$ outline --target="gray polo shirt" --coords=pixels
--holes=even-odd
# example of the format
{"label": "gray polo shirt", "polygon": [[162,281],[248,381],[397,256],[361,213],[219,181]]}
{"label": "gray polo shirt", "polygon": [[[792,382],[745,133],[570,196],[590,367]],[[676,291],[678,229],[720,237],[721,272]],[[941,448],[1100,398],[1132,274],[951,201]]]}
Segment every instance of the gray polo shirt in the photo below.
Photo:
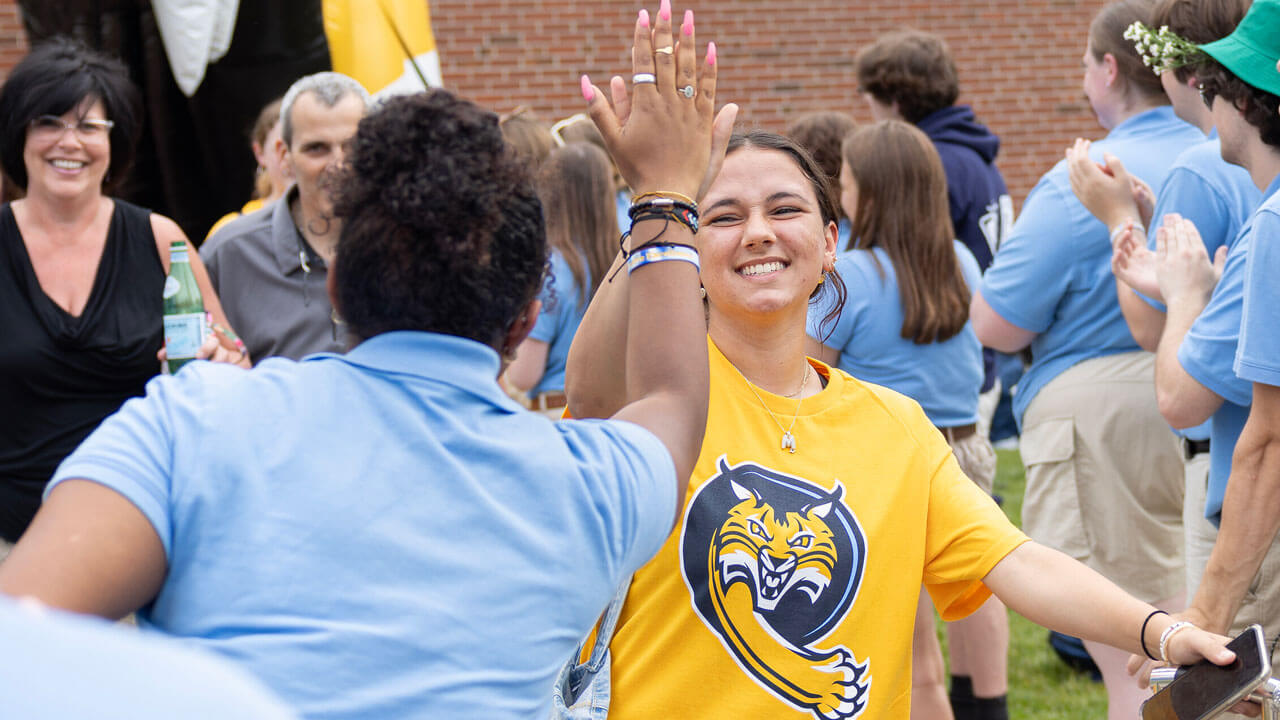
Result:
{"label": "gray polo shirt", "polygon": [[296,187],[275,203],[228,223],[204,243],[200,253],[229,322],[245,343],[250,356],[255,363],[273,355],[297,359],[316,352],[344,352],[348,349],[345,326],[334,323],[326,288],[327,268],[323,260],[306,242],[296,228],[289,210],[289,200],[296,196]]}

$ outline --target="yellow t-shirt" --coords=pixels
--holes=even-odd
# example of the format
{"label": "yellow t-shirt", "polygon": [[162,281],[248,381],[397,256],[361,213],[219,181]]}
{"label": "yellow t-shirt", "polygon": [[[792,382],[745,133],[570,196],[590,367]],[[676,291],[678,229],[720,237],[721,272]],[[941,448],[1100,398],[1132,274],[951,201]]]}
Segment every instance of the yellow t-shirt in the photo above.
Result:
{"label": "yellow t-shirt", "polygon": [[263,199],[252,199],[243,206],[239,212],[232,212],[225,215],[215,222],[206,235],[206,240],[212,237],[214,233],[233,220],[243,215],[247,215],[260,209],[265,205]]}
{"label": "yellow t-shirt", "polygon": [[908,718],[913,621],[920,585],[925,584],[945,619],[958,619],[977,609],[990,593],[979,579],[1027,538],[1006,519],[995,503],[961,472],[946,443],[913,400],[810,360],[829,383],[821,393],[803,399],[794,428],[795,454],[782,449],[782,428],[790,425],[798,401],[759,391],[760,399],[711,342],[711,389],[707,432],[677,528],[656,557],[636,574],[613,640],[611,720],[638,718]]}

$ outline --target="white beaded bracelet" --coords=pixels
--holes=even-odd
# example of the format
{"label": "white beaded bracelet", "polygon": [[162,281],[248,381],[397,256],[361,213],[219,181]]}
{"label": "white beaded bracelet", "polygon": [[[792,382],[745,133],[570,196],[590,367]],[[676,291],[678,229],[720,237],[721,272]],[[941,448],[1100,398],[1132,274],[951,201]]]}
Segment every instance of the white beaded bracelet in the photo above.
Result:
{"label": "white beaded bracelet", "polygon": [[1167,654],[1167,646],[1172,637],[1178,632],[1187,628],[1195,627],[1190,621],[1178,621],[1167,627],[1161,634],[1159,641],[1159,653],[1161,660],[1167,664],[1172,664]]}
{"label": "white beaded bracelet", "polygon": [[1110,230],[1110,243],[1114,247],[1118,238],[1125,230],[1129,222],[1132,222],[1132,230],[1135,234],[1145,238],[1146,236],[1146,229],[1142,224],[1136,221],[1129,221],[1127,220],[1118,224]]}

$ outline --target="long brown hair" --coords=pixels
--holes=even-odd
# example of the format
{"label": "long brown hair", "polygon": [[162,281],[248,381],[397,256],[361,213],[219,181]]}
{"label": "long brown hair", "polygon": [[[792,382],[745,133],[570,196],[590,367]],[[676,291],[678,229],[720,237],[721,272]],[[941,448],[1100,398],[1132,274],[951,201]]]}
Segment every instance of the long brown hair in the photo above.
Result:
{"label": "long brown hair", "polygon": [[617,248],[619,236],[613,187],[612,164],[604,151],[588,143],[571,143],[551,151],[537,174],[537,190],[543,204],[548,243],[561,253],[568,264],[580,293],[582,307],[586,306],[610,266]]}
{"label": "long brown hair", "polygon": [[896,272],[903,312],[902,337],[921,345],[947,340],[960,332],[968,321],[970,294],[956,257],[953,228],[949,213],[945,174],[939,157],[928,136],[912,125],[898,120],[888,120],[858,129],[843,143],[842,154],[858,187],[857,203],[851,214],[851,248],[883,248]]}

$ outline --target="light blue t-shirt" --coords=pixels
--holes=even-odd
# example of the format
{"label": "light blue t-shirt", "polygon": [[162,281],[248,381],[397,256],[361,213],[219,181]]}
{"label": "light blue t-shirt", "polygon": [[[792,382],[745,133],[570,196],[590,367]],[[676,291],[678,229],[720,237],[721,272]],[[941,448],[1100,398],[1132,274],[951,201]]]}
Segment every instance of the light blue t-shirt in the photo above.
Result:
{"label": "light blue t-shirt", "polygon": [[0,717],[27,720],[171,720],[177,718],[185,720],[296,720],[297,716],[243,670],[224,660],[173,641],[97,619],[21,604],[0,594]]}
{"label": "light blue t-shirt", "polygon": [[[1149,249],[1156,249],[1157,229],[1162,226],[1165,215],[1175,212],[1194,223],[1204,243],[1211,260],[1219,247],[1231,244],[1238,237],[1241,227],[1257,208],[1262,196],[1246,169],[1223,161],[1220,151],[1220,140],[1215,129],[1208,138],[1182,152],[1170,170],[1156,204],[1147,238]],[[1164,312],[1164,304],[1136,293],[1153,306]]]}
{"label": "light blue t-shirt", "polygon": [[[1079,362],[1108,355],[1139,350],[1120,311],[1110,264],[1112,251],[1108,228],[1079,203],[1071,190],[1065,161],[1060,161],[1035,185],[1010,233],[984,275],[980,290],[987,304],[1007,322],[1037,334],[1031,345],[1034,362],[1019,382],[1012,407],[1019,426],[1026,408],[1045,384]],[[1175,117],[1168,105],[1134,115],[1113,129],[1107,137],[1092,144],[1091,157],[1100,162],[1105,151],[1120,158],[1130,173],[1146,181],[1159,195],[1170,166],[1181,151],[1205,138],[1199,130]]]}
{"label": "light blue t-shirt", "polygon": [[235,659],[310,720],[461,717],[520,718],[547,717],[555,675],[615,593],[618,582],[657,552],[670,532],[676,504],[674,463],[657,437],[636,425],[618,421],[554,422],[520,408],[496,384],[500,358],[493,349],[465,338],[403,330],[375,336],[344,355],[317,354],[303,360],[269,359],[250,372],[201,361],[148,383],[146,397],[130,400],[60,466],[50,487],[71,478],[86,478],[116,490],[135,504],[151,523],[163,545],[169,569],[160,593],[138,613],[140,623]]}
{"label": "light blue t-shirt", "polygon": [[[554,250],[550,260],[551,270],[539,296],[542,305],[539,316],[528,337],[548,344],[548,351],[544,373],[539,381],[530,392],[530,397],[536,397],[539,393],[564,390],[567,359],[572,341],[586,310],[586,304],[582,302],[581,291],[566,260],[559,251]],[[584,267],[584,273],[590,270]]]}
{"label": "light blue t-shirt", "polygon": [[1185,335],[1177,354],[1180,364],[1193,379],[1222,398],[1223,402],[1210,419],[1210,460],[1209,481],[1205,510],[1206,517],[1216,521],[1230,471],[1232,454],[1251,402],[1251,388],[1249,383],[1237,378],[1233,370],[1242,313],[1244,279],[1247,259],[1252,241],[1252,219],[1247,219],[1237,238],[1230,243],[1223,275],[1215,287],[1210,300]]}
{"label": "light blue t-shirt", "polygon": [[[978,418],[978,398],[983,379],[982,348],[969,322],[960,333],[944,341],[921,345],[902,337],[903,311],[895,268],[883,248],[855,249],[839,255],[835,265],[849,292],[837,321],[822,324],[836,299],[830,293],[819,296],[827,299],[810,307],[807,324],[808,336],[841,352],[838,367],[859,379],[890,388],[919,402],[932,424],[945,428],[975,423]],[[955,240],[956,255],[971,293],[982,276],[976,259],[964,244]]]}
{"label": "light blue t-shirt", "polygon": [[1280,313],[1280,177],[1276,177],[1270,184],[1264,195],[1265,199],[1254,216],[1254,240],[1248,257],[1244,295],[1244,307],[1240,333],[1240,340],[1234,368],[1237,375],[1248,382],[1280,387],[1280,322],[1276,321]]}

